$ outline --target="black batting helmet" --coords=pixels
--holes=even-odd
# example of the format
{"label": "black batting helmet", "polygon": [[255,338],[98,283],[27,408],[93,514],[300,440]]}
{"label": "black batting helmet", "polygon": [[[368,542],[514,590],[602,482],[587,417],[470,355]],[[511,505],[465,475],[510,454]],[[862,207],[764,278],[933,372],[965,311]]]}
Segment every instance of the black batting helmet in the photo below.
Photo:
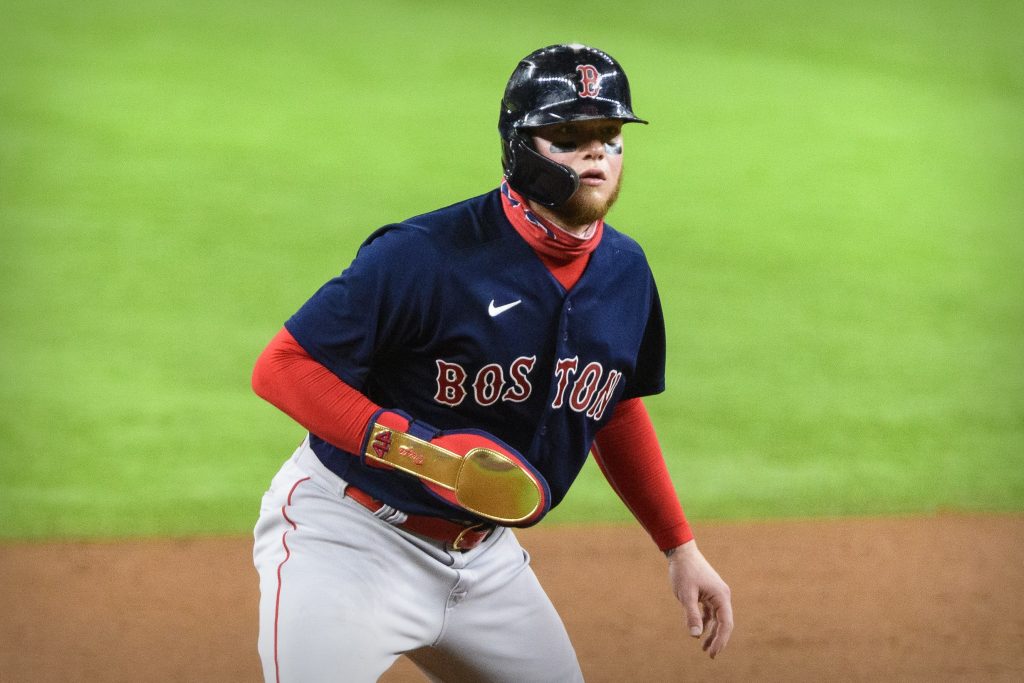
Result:
{"label": "black batting helmet", "polygon": [[617,119],[626,122],[648,123],[633,113],[627,77],[618,62],[601,50],[578,44],[562,44],[540,49],[523,58],[510,77],[502,100],[498,128],[502,139],[504,176],[512,188],[526,197],[548,207],[556,207],[567,201],[578,188],[579,178],[571,168],[553,161],[535,151],[527,129],[568,121],[595,119]]}

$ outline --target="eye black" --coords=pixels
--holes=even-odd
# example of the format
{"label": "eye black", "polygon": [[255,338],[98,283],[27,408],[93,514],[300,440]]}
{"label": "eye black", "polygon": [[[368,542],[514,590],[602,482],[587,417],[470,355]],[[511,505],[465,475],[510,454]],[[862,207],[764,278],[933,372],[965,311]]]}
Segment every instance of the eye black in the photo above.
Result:
{"label": "eye black", "polygon": [[550,151],[553,153],[562,153],[573,152],[578,149],[577,143],[573,141],[553,141],[550,146]]}

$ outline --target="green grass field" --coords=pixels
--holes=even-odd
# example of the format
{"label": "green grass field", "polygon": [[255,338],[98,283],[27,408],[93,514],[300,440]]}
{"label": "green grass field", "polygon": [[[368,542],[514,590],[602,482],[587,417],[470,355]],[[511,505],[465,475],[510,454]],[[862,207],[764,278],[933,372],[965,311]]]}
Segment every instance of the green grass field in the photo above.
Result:
{"label": "green grass field", "polygon": [[[632,80],[636,110],[653,124],[628,128],[628,178],[610,221],[644,244],[660,283],[669,329],[669,391],[648,401],[685,506],[693,520],[1024,509],[1024,37],[1024,5],[1018,2],[896,2],[550,3],[402,2],[108,2],[6,2],[0,36],[0,536],[11,538],[248,532],[267,481],[301,437],[300,429],[250,392],[249,372],[259,350],[308,295],[347,264],[361,239],[377,226],[492,189],[501,175],[496,122],[501,89],[519,57],[544,44],[579,40],[605,48],[623,62]],[[591,467],[551,519],[568,522],[628,519],[628,514]]]}

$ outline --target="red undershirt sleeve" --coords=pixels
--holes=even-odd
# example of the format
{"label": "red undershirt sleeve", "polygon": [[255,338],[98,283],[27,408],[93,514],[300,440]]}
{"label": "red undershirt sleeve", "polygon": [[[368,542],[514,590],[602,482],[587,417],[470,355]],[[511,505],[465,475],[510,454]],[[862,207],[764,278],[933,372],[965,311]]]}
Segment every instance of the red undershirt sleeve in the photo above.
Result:
{"label": "red undershirt sleeve", "polygon": [[648,413],[641,398],[624,400],[618,404],[609,423],[598,433],[592,451],[598,465],[612,487],[662,551],[678,546],[694,538],[673,485]]}
{"label": "red undershirt sleeve", "polygon": [[328,369],[311,357],[286,329],[282,328],[259,356],[253,371],[252,386],[255,393],[291,417],[302,426],[319,437],[348,452],[359,454],[370,419],[381,408],[364,395],[341,380]]}

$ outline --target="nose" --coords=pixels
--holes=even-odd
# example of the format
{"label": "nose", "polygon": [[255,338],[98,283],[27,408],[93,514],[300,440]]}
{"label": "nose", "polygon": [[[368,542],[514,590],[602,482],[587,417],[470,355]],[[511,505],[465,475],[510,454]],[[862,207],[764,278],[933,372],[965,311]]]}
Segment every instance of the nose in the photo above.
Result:
{"label": "nose", "polygon": [[585,141],[582,148],[586,159],[594,159],[599,160],[604,158],[605,154],[605,149],[603,141],[597,138],[596,138]]}

